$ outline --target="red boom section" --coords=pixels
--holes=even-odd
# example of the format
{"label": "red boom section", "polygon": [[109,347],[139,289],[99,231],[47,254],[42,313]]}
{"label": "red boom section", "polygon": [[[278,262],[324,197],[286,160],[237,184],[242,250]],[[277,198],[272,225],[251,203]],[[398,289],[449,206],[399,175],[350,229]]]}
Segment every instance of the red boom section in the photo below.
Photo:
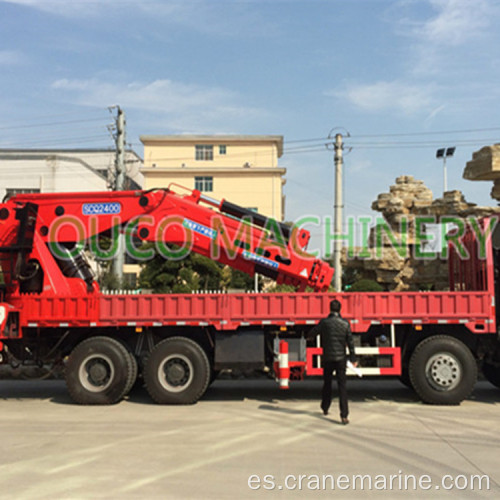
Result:
{"label": "red boom section", "polygon": [[[125,234],[127,251],[137,258],[148,258],[137,245],[137,239],[147,242],[155,242],[158,251],[167,258],[180,258],[192,251],[206,256],[252,275],[257,272],[275,279],[279,283],[289,284],[303,291],[308,285],[316,291],[327,291],[334,271],[329,265],[304,251],[310,236],[307,230],[290,227],[259,214],[254,215],[248,210],[225,201],[219,202],[203,196],[195,190],[181,196],[170,189],[156,189],[148,191],[69,193],[18,195],[0,206],[0,235],[1,263],[12,294],[19,275],[18,268],[25,266],[24,274],[29,274],[38,262],[45,272],[42,295],[84,295],[97,289],[95,284],[74,283],[74,279],[63,273],[50,254],[64,253],[77,242],[94,243],[94,247],[98,247],[95,236],[102,234],[116,238],[117,230]],[[24,254],[13,259],[13,255],[21,249]]]}

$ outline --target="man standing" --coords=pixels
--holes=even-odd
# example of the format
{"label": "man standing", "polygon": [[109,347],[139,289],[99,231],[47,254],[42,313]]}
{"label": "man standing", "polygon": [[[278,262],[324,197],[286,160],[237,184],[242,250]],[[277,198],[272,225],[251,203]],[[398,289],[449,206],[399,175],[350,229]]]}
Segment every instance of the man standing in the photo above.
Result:
{"label": "man standing", "polygon": [[330,302],[330,313],[328,317],[321,320],[320,323],[309,332],[308,339],[320,334],[323,351],[322,359],[323,375],[323,383],[321,407],[325,416],[328,412],[331,403],[332,393],[332,382],[333,372],[335,370],[339,395],[339,403],[341,422],[345,425],[349,423],[348,416],[348,405],[346,385],[346,345],[349,350],[349,358],[353,365],[357,366],[355,359],[355,352],[352,334],[349,322],[340,316],[341,304],[337,299]]}

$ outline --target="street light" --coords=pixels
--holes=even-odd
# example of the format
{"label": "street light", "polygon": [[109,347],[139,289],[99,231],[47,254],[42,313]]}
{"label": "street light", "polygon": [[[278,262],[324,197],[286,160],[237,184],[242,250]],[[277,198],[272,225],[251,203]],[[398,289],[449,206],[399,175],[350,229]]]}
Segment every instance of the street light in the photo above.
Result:
{"label": "street light", "polygon": [[437,150],[436,154],[436,158],[439,159],[443,158],[443,196],[447,189],[447,178],[446,163],[446,159],[453,156],[456,148],[454,147],[450,147],[448,148],[441,148]]}

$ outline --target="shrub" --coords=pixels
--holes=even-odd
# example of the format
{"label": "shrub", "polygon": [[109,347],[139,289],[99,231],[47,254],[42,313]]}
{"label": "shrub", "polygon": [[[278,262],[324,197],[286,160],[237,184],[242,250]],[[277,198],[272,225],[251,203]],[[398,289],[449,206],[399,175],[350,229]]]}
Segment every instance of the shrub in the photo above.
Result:
{"label": "shrub", "polygon": [[382,286],[374,280],[368,279],[360,279],[352,284],[348,291],[353,292],[379,292],[384,290]]}

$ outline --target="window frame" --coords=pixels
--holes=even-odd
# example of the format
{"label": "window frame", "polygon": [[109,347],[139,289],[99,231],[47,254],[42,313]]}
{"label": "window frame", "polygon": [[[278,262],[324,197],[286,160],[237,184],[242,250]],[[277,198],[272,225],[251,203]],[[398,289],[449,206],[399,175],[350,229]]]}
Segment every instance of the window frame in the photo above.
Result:
{"label": "window frame", "polygon": [[213,149],[214,149],[213,145],[211,144],[196,144],[195,147],[195,161],[213,161],[214,157]]}
{"label": "window frame", "polygon": [[9,198],[16,195],[21,194],[38,194],[42,191],[38,188],[5,188],[5,196]]}
{"label": "window frame", "polygon": [[213,187],[214,181],[213,176],[195,176],[194,181],[194,189],[195,189],[202,192],[213,192]]}

